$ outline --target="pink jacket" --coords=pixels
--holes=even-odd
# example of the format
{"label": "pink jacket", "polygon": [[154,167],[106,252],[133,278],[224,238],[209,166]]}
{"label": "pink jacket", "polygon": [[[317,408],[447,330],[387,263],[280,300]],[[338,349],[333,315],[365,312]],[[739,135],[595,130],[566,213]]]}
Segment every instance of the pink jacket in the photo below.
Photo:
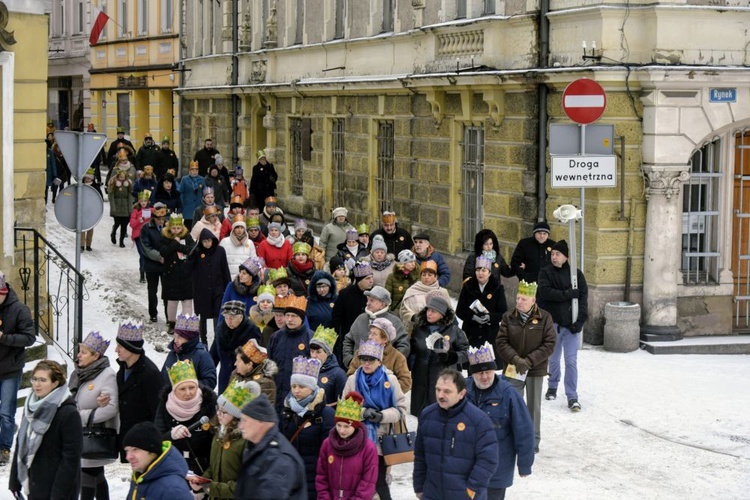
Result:
{"label": "pink jacket", "polygon": [[[150,218],[142,221],[138,220],[142,218],[142,212],[143,208],[139,206],[132,211],[130,218],[129,224],[132,229],[131,234],[131,239],[135,240],[140,237],[142,227],[150,221]],[[145,208],[150,211],[152,210],[152,207]]]}
{"label": "pink jacket", "polygon": [[[370,500],[374,497],[378,471],[378,454],[376,445],[367,436],[365,429],[361,428],[346,442],[340,438],[334,426],[329,435],[322,444],[318,460],[316,479],[317,500],[332,500],[342,498],[350,500]],[[337,451],[337,446],[341,451]]]}

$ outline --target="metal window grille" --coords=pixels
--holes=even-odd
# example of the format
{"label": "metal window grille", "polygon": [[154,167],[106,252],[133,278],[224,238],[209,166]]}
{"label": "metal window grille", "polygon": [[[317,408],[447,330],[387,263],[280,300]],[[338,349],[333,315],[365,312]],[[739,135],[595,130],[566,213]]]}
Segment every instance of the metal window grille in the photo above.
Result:
{"label": "metal window grille", "polygon": [[750,330],[750,129],[735,130],[734,173],[734,183],[732,253],[732,267],[734,283],[734,330],[745,332]]}
{"label": "metal window grille", "polygon": [[469,251],[473,250],[475,235],[482,228],[483,216],[482,210],[483,204],[484,151],[484,127],[466,127],[464,133],[462,171],[461,199],[462,213],[462,246],[464,250]]}
{"label": "metal window grille", "polygon": [[291,174],[291,190],[293,195],[300,196],[303,194],[303,164],[302,131],[302,118],[292,118],[290,121],[290,141],[292,154],[291,163],[292,170]]}
{"label": "metal window grille", "polygon": [[344,119],[334,119],[332,122],[332,148],[333,194],[334,206],[344,206],[344,186],[345,164],[345,152]]}
{"label": "metal window grille", "polygon": [[377,148],[378,146],[378,206],[380,212],[393,209],[394,181],[394,125],[393,121],[381,121],[378,125]]}
{"label": "metal window grille", "polygon": [[394,9],[393,0],[383,0],[382,4],[383,6],[383,17],[382,32],[392,32],[394,29]]}
{"label": "metal window grille", "polygon": [[339,39],[344,37],[344,16],[345,0],[335,0],[335,31],[334,38]]}
{"label": "metal window grille", "polygon": [[683,276],[683,283],[687,285],[696,285],[715,284],[719,282],[719,262],[720,258],[719,237],[719,213],[721,170],[721,141],[717,137],[704,145],[693,154],[690,163],[690,177],[683,187],[682,242],[682,254],[681,269]]}
{"label": "metal window grille", "polygon": [[467,17],[467,4],[466,0],[457,0],[456,4],[457,10],[456,19],[463,19]]}

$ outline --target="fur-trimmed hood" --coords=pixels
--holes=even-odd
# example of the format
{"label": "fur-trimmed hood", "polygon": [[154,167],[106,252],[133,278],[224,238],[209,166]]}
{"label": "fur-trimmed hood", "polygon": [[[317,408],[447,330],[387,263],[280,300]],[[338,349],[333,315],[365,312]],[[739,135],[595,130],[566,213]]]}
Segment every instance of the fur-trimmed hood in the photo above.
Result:
{"label": "fur-trimmed hood", "polygon": [[171,233],[169,224],[166,224],[162,229],[161,235],[165,238],[169,239],[173,239],[177,240],[184,239],[189,233],[188,228],[183,225],[179,234],[175,236]]}

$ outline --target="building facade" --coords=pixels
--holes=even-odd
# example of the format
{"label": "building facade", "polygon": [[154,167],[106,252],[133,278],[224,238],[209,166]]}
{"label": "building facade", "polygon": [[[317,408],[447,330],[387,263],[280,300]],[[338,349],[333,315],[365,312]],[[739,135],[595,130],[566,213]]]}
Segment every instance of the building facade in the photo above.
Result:
{"label": "building facade", "polygon": [[91,7],[90,16],[93,21],[101,10],[109,17],[98,43],[91,48],[91,120],[99,132],[105,132],[109,138],[116,137],[116,129],[121,126],[137,148],[141,146],[146,133],[151,133],[158,144],[165,136],[174,144],[179,144],[178,121],[175,111],[179,108],[177,98],[172,92],[179,82],[179,72],[174,70],[179,52],[178,41],[178,0],[99,0],[90,2]]}
{"label": "building facade", "polygon": [[[725,334],[750,330],[749,208],[746,195],[750,113],[750,73],[744,32],[750,24],[750,9],[740,0],[672,0],[619,2],[607,0],[279,0],[206,2],[185,0],[182,63],[187,71],[179,92],[182,97],[183,146],[197,149],[206,135],[216,139],[218,149],[247,168],[255,164],[257,150],[264,148],[279,173],[279,200],[288,211],[325,221],[335,205],[348,206],[352,222],[378,225],[381,210],[396,210],[400,224],[413,232],[428,230],[437,249],[454,259],[453,287],[460,286],[460,267],[478,229],[486,227],[497,232],[505,259],[540,218],[552,221],[554,239],[568,238],[567,227],[553,221],[552,211],[564,203],[583,208],[584,271],[589,281],[591,318],[584,330],[587,341],[601,344],[605,303],[624,299],[641,303],[644,339],[674,339],[686,335]],[[550,124],[571,124],[563,110],[562,95],[569,83],[580,78],[596,79],[606,91],[607,107],[598,124],[613,125],[618,180],[615,187],[587,188],[582,206],[581,189],[553,187],[549,149]]]}

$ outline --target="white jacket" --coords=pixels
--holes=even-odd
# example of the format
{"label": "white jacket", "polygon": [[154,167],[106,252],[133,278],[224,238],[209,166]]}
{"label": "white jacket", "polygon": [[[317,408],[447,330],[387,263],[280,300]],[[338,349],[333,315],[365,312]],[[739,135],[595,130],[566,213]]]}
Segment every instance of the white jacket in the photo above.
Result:
{"label": "white jacket", "polygon": [[239,274],[239,265],[249,258],[256,256],[256,251],[254,243],[248,238],[246,238],[243,244],[239,245],[236,244],[232,234],[224,238],[219,244],[219,245],[225,249],[228,264],[232,281]]}

